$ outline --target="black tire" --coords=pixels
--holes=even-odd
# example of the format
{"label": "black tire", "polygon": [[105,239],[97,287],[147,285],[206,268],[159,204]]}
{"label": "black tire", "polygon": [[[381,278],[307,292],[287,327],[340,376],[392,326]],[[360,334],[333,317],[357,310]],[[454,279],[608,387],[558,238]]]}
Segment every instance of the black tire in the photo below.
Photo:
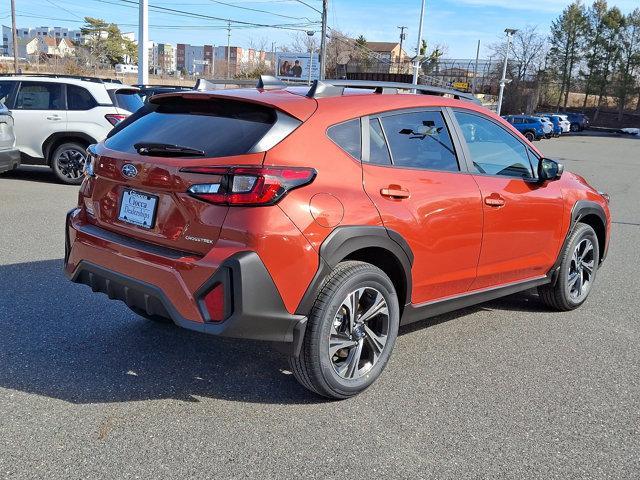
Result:
{"label": "black tire", "polygon": [[[399,322],[399,305],[395,289],[389,277],[380,269],[370,264],[357,261],[347,261],[340,264],[330,273],[320,289],[309,316],[301,351],[299,357],[290,357],[290,365],[295,378],[305,387],[316,394],[333,399],[344,399],[354,396],[368,388],[381,374],[387,363],[397,337]],[[364,323],[354,322],[354,325],[368,325],[359,331],[362,336],[357,337],[357,327],[352,328],[353,336],[346,332],[339,342],[354,342],[353,351],[346,348],[337,349],[331,357],[330,350],[330,338],[336,338],[331,332],[337,332],[337,325],[350,315],[340,317],[344,302],[360,289],[364,289],[362,296],[354,298],[365,299],[380,294],[386,303],[388,314],[385,319],[384,309],[381,313],[372,316]],[[374,351],[370,335],[366,334],[366,328],[375,329],[375,322],[385,321],[386,327],[385,342],[377,357],[373,356],[360,367],[362,357],[358,355],[354,363],[357,349],[364,357],[367,350],[372,356]],[[347,379],[337,371],[343,368],[346,363]],[[349,364],[355,365],[356,372],[349,373]],[[360,318],[367,315],[358,314],[360,307],[359,302],[355,317]],[[367,306],[372,311],[377,310]],[[365,372],[360,374],[361,369]]]}
{"label": "black tire", "polygon": [[84,163],[86,159],[86,145],[75,142],[67,142],[60,145],[53,151],[49,160],[51,168],[59,181],[66,184],[75,185],[79,185],[82,181],[84,177],[83,173]]}
{"label": "black tire", "polygon": [[581,131],[581,128],[579,124],[577,123],[571,123],[570,127],[570,131],[575,133]]}
{"label": "black tire", "polygon": [[529,141],[532,142],[536,139],[535,134],[532,132],[529,131],[524,133],[525,138]]}
{"label": "black tire", "polygon": [[156,323],[168,324],[172,324],[174,322],[170,319],[162,316],[153,315],[149,315],[142,310],[135,307],[129,306],[130,310],[131,310],[136,314],[141,317],[147,320],[152,321]]}
{"label": "black tire", "polygon": [[[569,311],[578,307],[587,299],[595,280],[599,262],[599,246],[597,236],[592,227],[583,223],[578,223],[574,229],[564,249],[561,253],[561,264],[555,285],[545,285],[537,288],[541,299],[549,308],[560,311]],[[590,242],[593,248],[592,253],[585,256],[586,262],[592,264],[592,270],[590,274],[586,268],[580,268],[577,281],[582,283],[588,274],[588,284],[578,297],[573,294],[574,287],[570,285],[570,276],[575,272],[576,258],[574,254],[580,245],[589,245],[582,242]]]}
{"label": "black tire", "polygon": [[553,136],[553,134],[551,133],[547,134],[545,134],[545,139],[551,139]]}

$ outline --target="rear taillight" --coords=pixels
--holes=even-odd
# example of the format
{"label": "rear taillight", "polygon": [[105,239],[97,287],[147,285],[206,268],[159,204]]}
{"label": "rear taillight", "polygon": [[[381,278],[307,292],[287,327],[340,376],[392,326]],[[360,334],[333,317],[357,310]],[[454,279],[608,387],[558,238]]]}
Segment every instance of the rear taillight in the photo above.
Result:
{"label": "rear taillight", "polygon": [[109,123],[114,126],[128,117],[128,115],[120,114],[106,114],[105,117]]}
{"label": "rear taillight", "polygon": [[181,169],[182,172],[215,175],[219,176],[219,181],[208,183],[199,183],[191,185],[188,190],[189,194],[194,197],[216,205],[243,206],[266,206],[275,204],[291,190],[311,183],[317,174],[313,168],[293,167],[239,167],[194,167]]}

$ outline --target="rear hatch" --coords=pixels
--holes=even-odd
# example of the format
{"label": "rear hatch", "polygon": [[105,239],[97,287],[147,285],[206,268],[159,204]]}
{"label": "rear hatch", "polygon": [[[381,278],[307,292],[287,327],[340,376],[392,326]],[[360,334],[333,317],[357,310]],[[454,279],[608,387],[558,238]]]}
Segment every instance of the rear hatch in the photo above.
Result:
{"label": "rear hatch", "polygon": [[102,228],[143,241],[183,251],[204,254],[216,243],[229,206],[214,205],[192,195],[187,190],[194,184],[215,184],[223,179],[214,169],[203,174],[184,171],[207,167],[238,165],[261,166],[265,151],[299,125],[300,121],[271,107],[222,97],[204,96],[191,98],[180,95],[158,96],[148,105],[115,128],[104,143],[96,147],[90,161],[93,174],[81,189],[90,222]]}

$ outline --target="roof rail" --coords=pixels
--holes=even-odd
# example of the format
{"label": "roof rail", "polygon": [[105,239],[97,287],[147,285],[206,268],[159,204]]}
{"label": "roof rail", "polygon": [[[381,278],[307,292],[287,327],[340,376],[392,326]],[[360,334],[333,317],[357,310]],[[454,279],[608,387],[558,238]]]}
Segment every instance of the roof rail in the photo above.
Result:
{"label": "roof rail", "polygon": [[75,79],[92,82],[99,83],[115,83],[122,84],[122,81],[118,79],[106,78],[102,78],[90,76],[75,75],[59,74],[35,73],[0,73],[0,77],[9,77],[16,76],[35,77],[40,78],[44,77],[55,78],[66,78]]}
{"label": "roof rail", "polygon": [[306,96],[310,98],[318,98],[343,95],[346,88],[355,88],[372,89],[378,94],[399,93],[400,90],[415,90],[420,93],[439,96],[450,95],[457,99],[466,100],[479,103],[478,99],[471,94],[452,89],[428,85],[418,85],[399,82],[368,81],[366,80],[325,80],[321,81],[315,80]]}

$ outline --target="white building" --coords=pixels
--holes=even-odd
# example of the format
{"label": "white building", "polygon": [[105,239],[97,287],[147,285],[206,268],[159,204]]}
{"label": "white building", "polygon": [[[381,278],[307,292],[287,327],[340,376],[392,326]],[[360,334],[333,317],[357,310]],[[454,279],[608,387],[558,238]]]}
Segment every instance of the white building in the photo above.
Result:
{"label": "white building", "polygon": [[[53,37],[57,42],[62,39],[68,39],[75,43],[80,43],[84,40],[80,30],[70,30],[64,27],[54,27],[42,26],[35,28],[17,28],[17,37],[20,39],[27,39],[37,37]],[[13,55],[13,39],[11,27],[2,25],[2,53],[9,55]]]}

